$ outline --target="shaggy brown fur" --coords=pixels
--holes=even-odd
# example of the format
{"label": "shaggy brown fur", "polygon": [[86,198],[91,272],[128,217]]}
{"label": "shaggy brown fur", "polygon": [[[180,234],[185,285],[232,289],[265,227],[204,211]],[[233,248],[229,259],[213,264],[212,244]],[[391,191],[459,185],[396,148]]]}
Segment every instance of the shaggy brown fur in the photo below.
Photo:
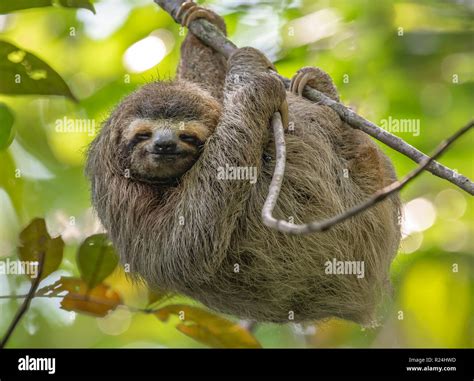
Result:
{"label": "shaggy brown fur", "polygon": [[[90,147],[86,171],[92,183],[93,205],[123,261],[150,286],[187,295],[218,311],[258,321],[285,322],[312,320],[335,316],[363,323],[372,322],[374,309],[388,285],[389,266],[398,247],[400,236],[398,223],[399,199],[392,197],[363,213],[322,233],[299,236],[284,234],[265,227],[262,222],[261,211],[274,168],[274,144],[269,128],[269,119],[287,97],[294,130],[286,135],[287,159],[285,177],[274,216],[283,219],[293,218],[295,223],[330,217],[366,199],[372,192],[396,179],[388,159],[366,135],[345,125],[333,110],[284,91],[283,85],[268,72],[268,61],[259,52],[249,48],[239,49],[227,62],[189,34],[184,43],[178,81],[153,83],[143,87],[125,99],[116,109]],[[126,144],[124,132],[133,120],[144,116],[158,120],[181,118],[200,121],[213,131],[196,163],[173,185],[153,185],[123,175],[130,164],[130,154],[123,148]],[[227,165],[258,168],[258,182],[252,185],[248,180],[226,181],[217,179],[218,169]],[[334,259],[341,261],[365,261],[365,276],[325,274],[325,263]],[[320,80],[310,84],[336,98],[337,94],[329,77],[323,71]]]}

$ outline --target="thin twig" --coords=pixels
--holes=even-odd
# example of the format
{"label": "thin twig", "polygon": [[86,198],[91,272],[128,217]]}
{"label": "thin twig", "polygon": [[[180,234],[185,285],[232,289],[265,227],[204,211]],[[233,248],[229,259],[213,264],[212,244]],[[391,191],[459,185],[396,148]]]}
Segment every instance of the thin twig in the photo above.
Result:
{"label": "thin twig", "polygon": [[273,177],[269,189],[268,195],[262,210],[262,217],[265,225],[283,232],[295,234],[305,234],[313,232],[321,232],[327,230],[334,225],[358,214],[380,202],[395,192],[400,190],[419,175],[432,161],[440,156],[453,142],[459,138],[474,126],[474,119],[440,144],[431,156],[423,160],[418,167],[408,174],[402,180],[396,181],[376,192],[374,195],[364,202],[351,208],[340,214],[322,221],[315,221],[304,224],[295,224],[282,220],[278,220],[273,217],[272,213],[276,204],[281,187],[285,169],[286,151],[284,137],[284,130],[279,112],[272,117],[272,125],[274,134],[277,159]]}
{"label": "thin twig", "polygon": [[[407,143],[402,139],[390,133],[373,123],[365,119],[343,105],[331,99],[324,94],[306,85],[303,95],[307,98],[311,100],[327,106],[334,110],[340,117],[344,121],[353,128],[359,129],[397,151],[408,157],[417,163],[421,163],[428,159],[428,156]],[[227,58],[238,48],[223,35],[219,29],[204,19],[196,19],[190,23],[189,30],[204,43],[223,55]],[[465,176],[460,174],[449,168],[435,161],[431,161],[424,169],[439,177],[449,181],[474,196],[474,183]],[[153,0],[162,8],[173,17],[175,21],[180,22],[176,17],[177,12],[183,1],[179,0]],[[282,76],[279,76],[287,88],[289,84],[290,80]]]}
{"label": "thin twig", "polygon": [[31,301],[34,297],[41,281],[44,265],[44,261],[45,253],[41,252],[39,256],[38,267],[38,272],[36,277],[32,283],[31,287],[26,297],[7,330],[3,338],[0,343],[0,349],[4,348],[20,321],[23,316],[27,311],[30,305]]}
{"label": "thin twig", "polygon": [[[128,309],[133,312],[139,312],[147,314],[152,314],[159,311],[159,309],[154,309],[142,308],[131,306],[121,303],[118,304],[110,301],[88,296],[89,295],[78,295],[69,293],[65,295],[49,294],[39,294],[37,293],[32,297],[37,298],[59,298],[63,299],[66,298],[71,299],[77,301],[82,301],[103,306],[107,306],[111,308],[124,307]],[[29,294],[23,294],[19,295],[1,295],[0,299],[18,299],[27,298]]]}

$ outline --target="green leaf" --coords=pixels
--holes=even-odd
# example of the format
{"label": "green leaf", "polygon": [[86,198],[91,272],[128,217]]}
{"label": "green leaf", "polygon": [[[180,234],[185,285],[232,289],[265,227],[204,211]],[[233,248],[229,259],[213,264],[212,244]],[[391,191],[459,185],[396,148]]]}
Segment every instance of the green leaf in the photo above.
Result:
{"label": "green leaf", "polygon": [[52,5],[52,0],[2,0],[0,3],[0,14],[3,14],[19,10],[33,8],[44,7]]}
{"label": "green leaf", "polygon": [[63,6],[63,7],[74,8],[84,8],[89,10],[95,14],[95,9],[92,3],[88,0],[59,0],[59,4]]}
{"label": "green leaf", "polygon": [[6,149],[11,143],[13,141],[14,135],[13,125],[14,121],[14,116],[12,112],[6,104],[0,103],[0,150]]}
{"label": "green leaf", "polygon": [[15,177],[15,172],[17,168],[10,152],[6,150],[0,151],[0,188],[3,188],[8,194],[12,202],[17,213],[22,216],[25,211],[24,190],[24,177]]}
{"label": "green leaf", "polygon": [[[53,0],[1,0],[0,5],[0,14],[10,13],[10,12],[27,9],[51,6],[54,4]],[[87,9],[91,11],[95,14],[95,10],[93,4],[88,0],[60,0],[56,1],[63,7],[72,8],[82,8]]]}
{"label": "green leaf", "polygon": [[77,259],[78,265],[82,278],[89,288],[93,288],[101,282],[114,271],[118,263],[118,258],[112,245],[105,234],[97,234],[89,237],[83,242],[78,251]]}
{"label": "green leaf", "polygon": [[0,76],[2,79],[0,82],[0,93],[15,95],[35,94],[46,95],[61,95],[66,96],[76,101],[76,99],[65,82],[57,72],[52,69],[49,65],[34,55],[6,41],[0,41]]}
{"label": "green leaf", "polygon": [[177,304],[166,306],[154,312],[155,316],[163,322],[167,321],[172,314],[177,315],[181,321],[176,327],[179,331],[192,338],[206,345],[216,348],[261,348],[260,344],[250,332],[241,326],[229,320],[198,307]]}
{"label": "green leaf", "polygon": [[[63,257],[64,243],[61,237],[59,236],[53,239],[50,236],[47,231],[44,219],[36,218],[20,233],[20,239],[19,256],[22,261],[38,262],[43,253],[43,269],[41,279],[43,279],[56,270],[57,270],[61,263]],[[33,277],[30,273],[29,277],[33,279]]]}

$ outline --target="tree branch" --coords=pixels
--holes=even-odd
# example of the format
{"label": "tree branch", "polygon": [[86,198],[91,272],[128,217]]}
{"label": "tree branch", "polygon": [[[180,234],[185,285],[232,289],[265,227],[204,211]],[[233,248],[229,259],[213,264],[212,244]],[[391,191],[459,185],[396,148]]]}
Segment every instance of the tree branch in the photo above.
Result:
{"label": "tree branch", "polygon": [[[391,134],[375,124],[365,119],[343,105],[331,99],[322,93],[306,85],[303,95],[307,98],[311,100],[327,106],[337,112],[341,119],[351,126],[364,132],[395,150],[410,158],[417,163],[425,162],[429,157],[397,136]],[[238,48],[230,41],[213,25],[204,19],[196,19],[190,23],[189,30],[202,41],[207,45],[227,57]],[[474,184],[468,178],[441,164],[435,161],[429,161],[429,163],[424,169],[439,177],[449,181],[474,196]],[[172,16],[175,21],[180,22],[176,17],[177,12],[183,2],[179,0],[153,0],[162,8]],[[284,77],[279,76],[288,89],[290,80]]]}
{"label": "tree branch", "polygon": [[272,125],[274,134],[276,151],[276,164],[273,177],[270,185],[268,195],[262,210],[262,217],[265,225],[283,232],[295,234],[305,234],[315,232],[322,232],[339,223],[358,214],[382,201],[392,194],[400,190],[413,180],[437,158],[455,141],[463,135],[474,126],[474,120],[470,121],[469,123],[439,145],[434,152],[432,156],[422,160],[418,167],[408,174],[402,180],[396,181],[378,191],[367,200],[335,216],[322,221],[315,221],[300,225],[287,222],[287,221],[275,219],[272,215],[275,206],[279,195],[285,170],[286,154],[284,135],[284,130],[279,113],[275,113],[272,119]]}
{"label": "tree branch", "polygon": [[6,333],[0,343],[0,349],[4,348],[15,330],[24,314],[26,313],[30,305],[31,301],[34,297],[41,281],[43,271],[45,252],[41,252],[39,257],[38,266],[38,272],[36,277],[32,283],[31,287],[26,297],[17,313],[12,321],[9,326]]}

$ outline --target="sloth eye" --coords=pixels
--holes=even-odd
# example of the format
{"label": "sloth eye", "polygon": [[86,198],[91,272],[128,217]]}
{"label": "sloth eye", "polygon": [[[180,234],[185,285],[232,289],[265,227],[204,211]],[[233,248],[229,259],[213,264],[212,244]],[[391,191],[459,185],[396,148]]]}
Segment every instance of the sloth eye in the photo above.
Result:
{"label": "sloth eye", "polygon": [[192,135],[186,134],[181,134],[179,137],[181,140],[185,142],[193,145],[197,145],[201,144],[201,141],[199,139]]}
{"label": "sloth eye", "polygon": [[141,133],[137,133],[135,136],[135,139],[139,141],[143,141],[149,139],[151,137],[151,133],[149,132],[145,132]]}

